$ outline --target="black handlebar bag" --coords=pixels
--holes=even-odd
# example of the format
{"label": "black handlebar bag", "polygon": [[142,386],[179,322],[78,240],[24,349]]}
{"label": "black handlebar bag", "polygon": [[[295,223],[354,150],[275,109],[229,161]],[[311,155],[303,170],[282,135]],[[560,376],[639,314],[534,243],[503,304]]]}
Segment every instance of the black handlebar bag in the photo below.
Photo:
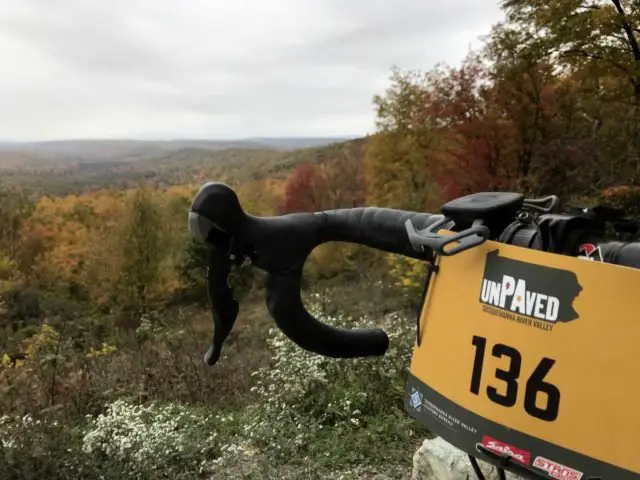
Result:
{"label": "black handlebar bag", "polygon": [[632,480],[640,478],[640,318],[637,307],[640,270],[487,241],[480,246],[449,256],[437,257],[434,272],[427,281],[426,293],[418,319],[418,333],[408,378],[405,403],[408,413],[437,435],[468,454],[528,478]]}

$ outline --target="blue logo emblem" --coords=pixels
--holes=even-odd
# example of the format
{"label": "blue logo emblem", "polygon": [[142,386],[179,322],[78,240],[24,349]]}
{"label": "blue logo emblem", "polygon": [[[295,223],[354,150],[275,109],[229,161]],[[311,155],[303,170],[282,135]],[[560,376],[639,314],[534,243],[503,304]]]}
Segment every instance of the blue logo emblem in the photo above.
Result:
{"label": "blue logo emblem", "polygon": [[423,398],[422,394],[417,390],[414,388],[410,396],[409,400],[412,407],[417,410],[420,410],[421,405],[422,407]]}

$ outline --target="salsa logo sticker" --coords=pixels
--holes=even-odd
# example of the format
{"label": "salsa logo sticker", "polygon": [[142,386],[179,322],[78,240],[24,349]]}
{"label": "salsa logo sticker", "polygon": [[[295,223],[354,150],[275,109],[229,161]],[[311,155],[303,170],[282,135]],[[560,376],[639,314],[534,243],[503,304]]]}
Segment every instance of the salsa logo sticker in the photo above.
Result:
{"label": "salsa logo sticker", "polygon": [[547,331],[551,331],[556,323],[576,320],[579,316],[573,306],[573,302],[582,289],[574,272],[511,259],[499,256],[499,251],[495,250],[487,253],[480,294],[480,300],[486,313]]}
{"label": "salsa logo sticker", "polygon": [[552,478],[560,480],[581,480],[583,473],[553,461],[547,459],[539,456],[534,461],[533,466],[547,473]]}
{"label": "salsa logo sticker", "polygon": [[484,435],[481,444],[485,449],[503,456],[511,457],[515,461],[523,465],[529,465],[531,457],[530,452],[517,448],[486,435]]}

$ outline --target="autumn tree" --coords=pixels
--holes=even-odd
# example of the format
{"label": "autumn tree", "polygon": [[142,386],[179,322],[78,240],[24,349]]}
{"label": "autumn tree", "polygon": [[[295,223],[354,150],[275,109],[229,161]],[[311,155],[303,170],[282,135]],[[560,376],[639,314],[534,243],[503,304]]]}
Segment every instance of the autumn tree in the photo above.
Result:
{"label": "autumn tree", "polygon": [[413,210],[425,210],[437,204],[440,194],[433,180],[433,174],[439,166],[435,160],[442,145],[442,139],[438,134],[434,118],[428,114],[426,107],[429,99],[428,92],[425,87],[427,76],[414,72],[404,73],[395,69],[391,76],[391,85],[384,94],[374,96],[377,132],[370,140],[365,157],[365,179],[367,187],[367,202],[380,206]]}
{"label": "autumn tree", "polygon": [[325,188],[325,180],[320,169],[317,165],[310,163],[306,163],[298,166],[289,176],[286,181],[284,188],[284,197],[279,211],[280,213],[307,212],[322,210],[325,205],[323,195]]}
{"label": "autumn tree", "polygon": [[267,178],[263,178],[239,183],[232,185],[241,201],[243,209],[250,214],[258,216],[268,216],[276,214],[284,191],[289,183]]}
{"label": "autumn tree", "polygon": [[565,79],[572,78],[576,92],[579,96],[578,123],[589,123],[582,133],[578,148],[593,157],[590,166],[590,179],[596,183],[598,190],[621,181],[632,184],[637,183],[640,172],[640,50],[638,39],[640,28],[640,8],[634,0],[592,0],[584,1],[562,0],[543,1],[535,0],[506,0],[502,3],[508,21],[500,26],[502,41],[509,36],[518,38],[518,59],[525,53],[533,51],[553,64],[555,74]]}
{"label": "autumn tree", "polygon": [[336,154],[336,155],[321,166],[322,174],[324,178],[324,186],[325,208],[335,209],[340,208],[351,208],[363,206],[366,199],[366,189],[364,163],[364,159],[368,138],[346,143]]}
{"label": "autumn tree", "polygon": [[441,193],[441,199],[445,201],[464,195],[478,191],[502,189],[509,185],[509,173],[506,160],[512,147],[511,125],[495,107],[494,93],[490,82],[488,69],[480,55],[471,52],[459,67],[450,67],[438,66],[427,73],[427,81],[423,87],[426,92],[426,101],[424,107],[436,125],[436,131],[441,140],[439,150],[433,153],[436,166],[430,169],[430,173]]}
{"label": "autumn tree", "polygon": [[[424,200],[415,198],[416,192],[430,190],[415,179],[432,183],[432,204],[482,190],[517,190],[529,195],[557,194],[566,199],[587,195],[592,197],[611,185],[636,183],[640,172],[640,125],[634,94],[624,85],[634,85],[633,70],[635,63],[633,39],[625,25],[634,25],[638,10],[623,2],[592,2],[515,0],[504,2],[507,20],[494,26],[483,48],[470,54],[459,67],[438,66],[424,73],[393,71],[392,86],[383,97],[375,97],[378,129],[367,156],[369,199],[408,208],[424,207]],[[619,42],[615,48],[607,46],[615,39]],[[589,54],[576,57],[578,49]],[[624,58],[624,69],[611,64],[622,64]]]}
{"label": "autumn tree", "polygon": [[556,71],[557,65],[550,60],[536,43],[526,44],[530,33],[499,25],[493,29],[483,53],[489,64],[488,76],[491,87],[488,91],[491,116],[486,118],[492,122],[497,119],[502,131],[501,139],[506,148],[501,149],[500,163],[507,182],[504,187],[517,190],[529,195],[554,194],[568,196],[591,189],[594,169],[587,167],[595,165],[593,140],[589,136],[590,122],[584,115],[577,83],[571,75]]}
{"label": "autumn tree", "polygon": [[594,2],[514,0],[503,2],[508,19],[493,28],[483,49],[471,55],[458,67],[438,67],[426,72],[392,72],[391,86],[384,95],[373,98],[377,111],[377,130],[367,154],[367,182],[370,201],[400,208],[431,210],[441,202],[460,195],[486,190],[518,190],[528,195],[557,194],[566,199],[588,196],[595,197],[606,187],[620,183],[635,183],[640,172],[636,91],[635,33],[627,33],[635,25],[638,9],[625,2]]}

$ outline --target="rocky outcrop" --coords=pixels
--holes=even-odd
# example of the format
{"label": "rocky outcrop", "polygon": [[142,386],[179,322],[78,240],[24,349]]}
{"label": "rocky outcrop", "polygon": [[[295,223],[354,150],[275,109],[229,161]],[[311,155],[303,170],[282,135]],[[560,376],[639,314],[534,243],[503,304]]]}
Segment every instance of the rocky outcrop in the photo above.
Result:
{"label": "rocky outcrop", "polygon": [[[425,440],[422,446],[416,452],[413,458],[413,471],[411,480],[471,480],[477,478],[467,454],[438,437],[431,439]],[[477,460],[486,480],[499,480],[497,468],[481,460]],[[520,477],[507,472],[507,480],[524,480]]]}

